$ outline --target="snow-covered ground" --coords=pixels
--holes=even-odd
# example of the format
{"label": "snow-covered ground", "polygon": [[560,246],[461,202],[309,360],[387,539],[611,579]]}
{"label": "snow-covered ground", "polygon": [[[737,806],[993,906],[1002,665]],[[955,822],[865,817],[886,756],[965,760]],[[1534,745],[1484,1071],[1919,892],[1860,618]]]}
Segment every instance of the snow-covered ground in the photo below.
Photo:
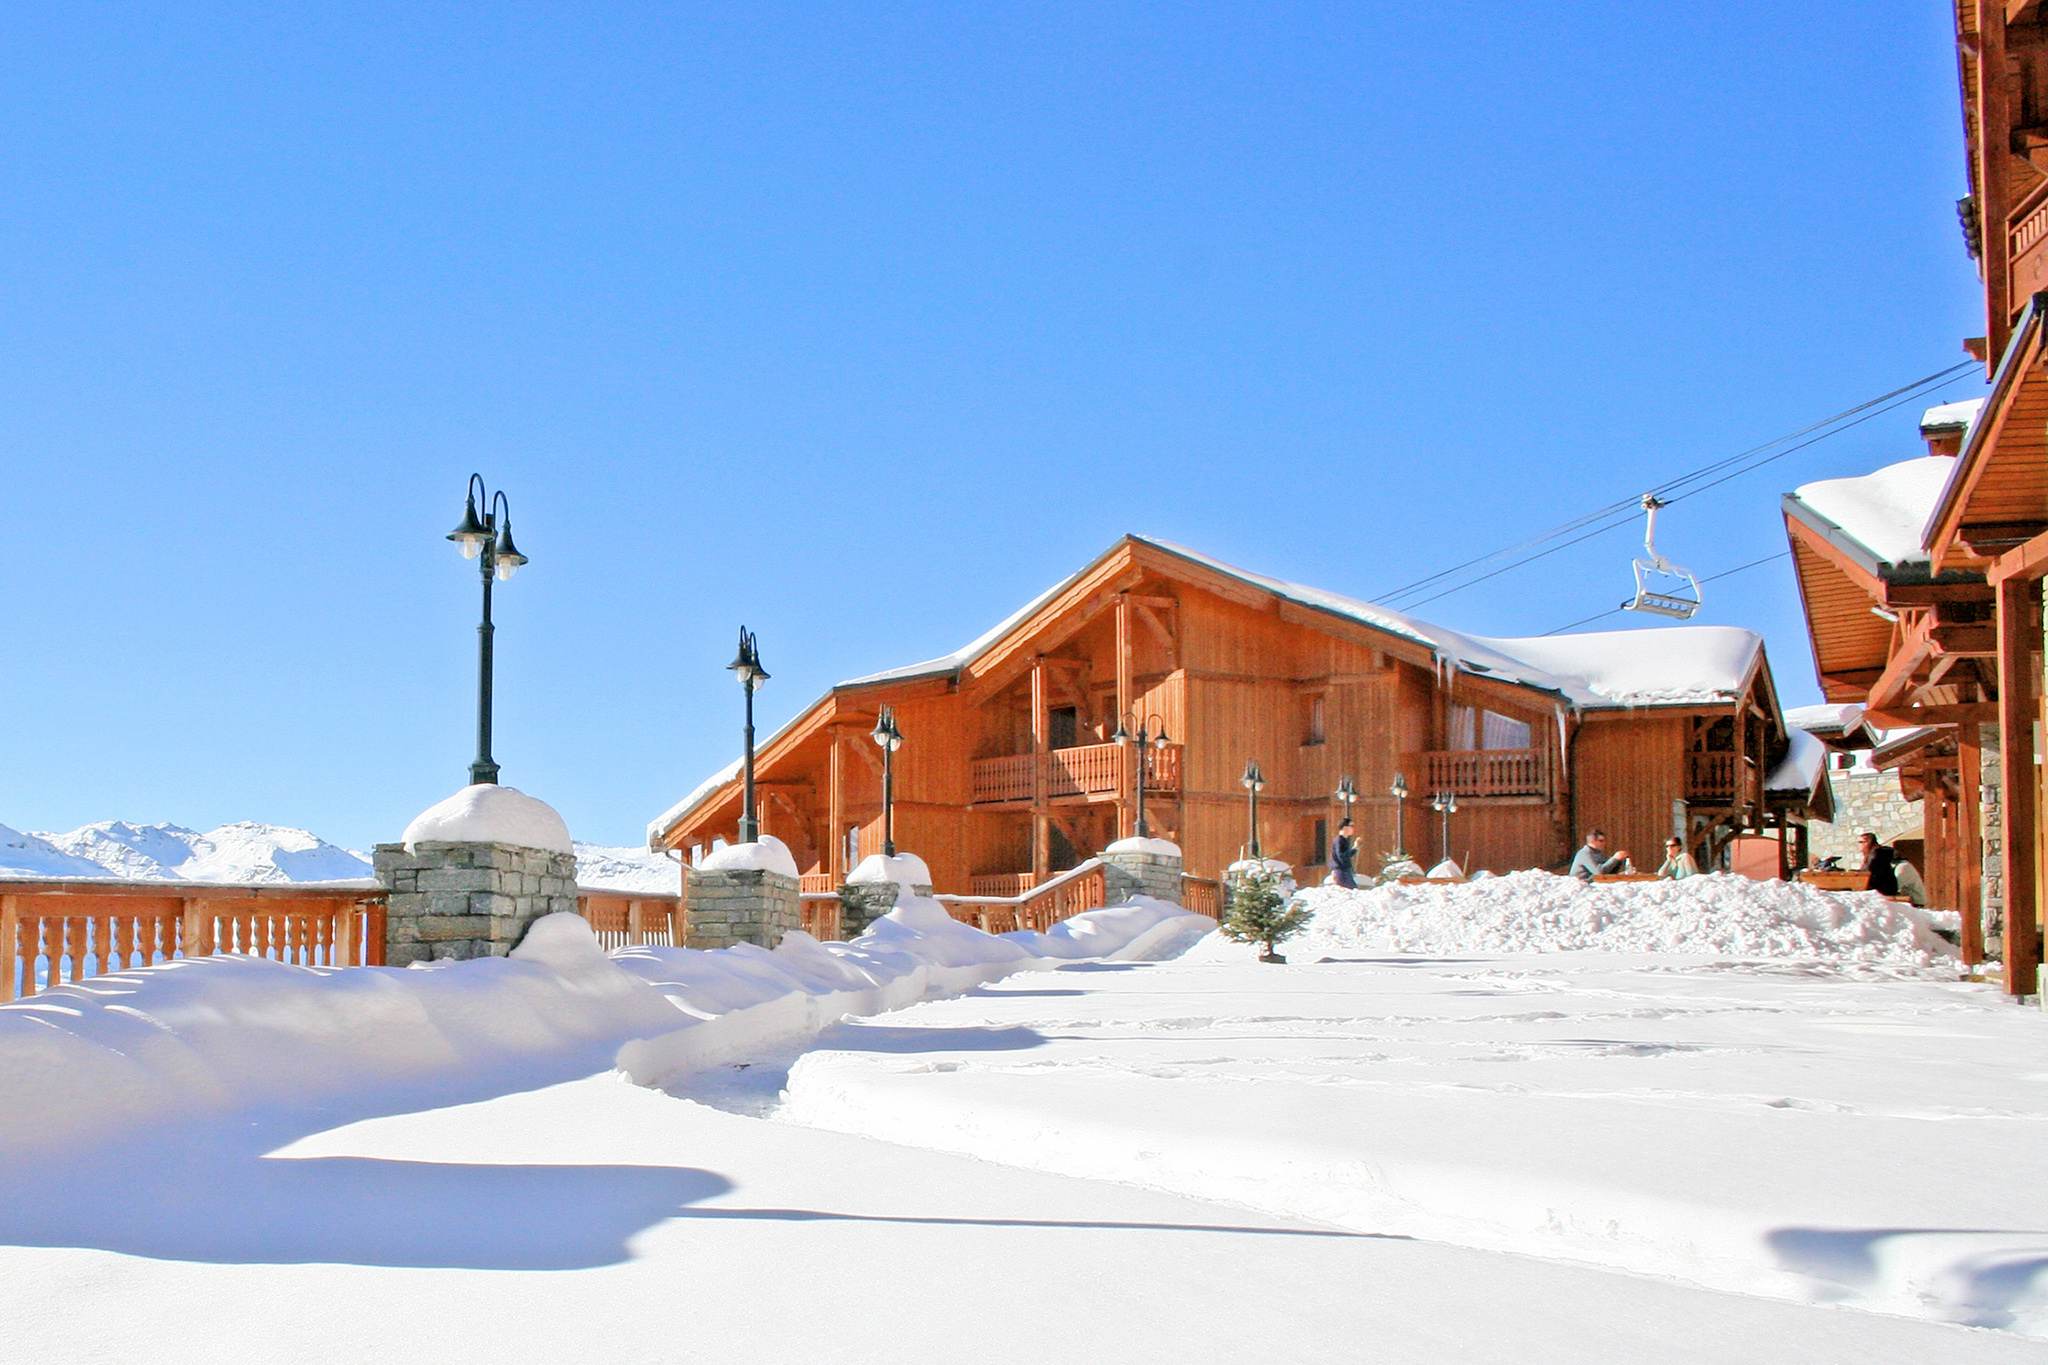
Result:
{"label": "snow-covered ground", "polygon": [[[1091,913],[1048,935],[985,936],[912,899],[858,943],[704,953],[645,947],[601,956],[580,920],[557,916],[512,958],[397,972],[210,960],[119,974],[1,1009],[0,1308],[28,1359],[43,1361],[494,1361],[599,1350],[687,1360],[1236,1360],[1510,1362],[2040,1360],[2048,1332],[2048,1222],[2012,1195],[2048,1178],[2048,1021],[1966,981],[1924,924],[1853,897],[1807,904],[1704,879],[1680,897],[1532,883],[1328,896],[1316,936],[1275,967],[1152,904]],[[1439,946],[1461,917],[1522,951]],[[1743,924],[1740,951],[1710,945],[1716,915]],[[1587,933],[1664,952],[1574,948]],[[1430,951],[1385,946],[1421,934]]]}
{"label": "snow-covered ground", "polygon": [[[0,878],[60,878],[109,876],[125,878],[253,883],[302,882],[371,879],[375,873],[368,856],[330,843],[303,829],[255,822],[234,822],[203,833],[176,825],[102,821],[64,833],[22,832],[0,824]],[[604,846],[576,841],[579,885],[594,889],[673,894],[681,887],[677,863],[645,848]]]}

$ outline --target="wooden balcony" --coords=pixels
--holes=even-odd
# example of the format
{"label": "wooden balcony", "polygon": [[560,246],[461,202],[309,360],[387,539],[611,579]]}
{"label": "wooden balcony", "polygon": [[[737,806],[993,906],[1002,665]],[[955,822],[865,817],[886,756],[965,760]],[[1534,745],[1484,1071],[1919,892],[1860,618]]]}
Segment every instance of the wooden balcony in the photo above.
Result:
{"label": "wooden balcony", "polygon": [[[976,805],[1032,801],[1036,780],[1043,764],[1044,792],[1048,800],[1079,797],[1091,800],[1114,799],[1131,788],[1124,778],[1128,750],[1117,744],[1099,744],[1052,750],[1045,755],[1027,754],[972,760],[971,767],[972,800]],[[1147,792],[1178,792],[1181,784],[1181,745],[1172,745],[1148,751]]]}
{"label": "wooden balcony", "polygon": [[2038,188],[2017,206],[2009,236],[2009,295],[2010,311],[2016,314],[2022,310],[2033,293],[2048,287],[2048,195]]}
{"label": "wooden balcony", "polygon": [[1415,790],[1424,797],[1443,791],[1453,792],[1460,797],[1548,796],[1550,788],[1547,751],[1542,749],[1431,751],[1410,755],[1406,761],[1407,770],[1421,773],[1421,779]]}
{"label": "wooden balcony", "polygon": [[1758,803],[1760,799],[1759,782],[1754,761],[1730,752],[1694,752],[1688,754],[1687,785],[1686,800],[1697,804],[1733,807]]}

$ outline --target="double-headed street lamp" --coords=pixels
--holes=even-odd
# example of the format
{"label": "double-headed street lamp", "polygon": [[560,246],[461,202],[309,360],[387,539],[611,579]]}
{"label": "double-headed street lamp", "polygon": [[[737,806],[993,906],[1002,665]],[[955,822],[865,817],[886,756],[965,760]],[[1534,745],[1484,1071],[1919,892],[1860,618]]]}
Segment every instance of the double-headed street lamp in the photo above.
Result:
{"label": "double-headed street lamp", "polygon": [[1241,781],[1249,793],[1249,831],[1248,856],[1255,859],[1263,856],[1259,838],[1258,809],[1258,794],[1264,787],[1265,781],[1255,759],[1249,761]]}
{"label": "double-headed street lamp", "polygon": [[754,732],[752,697],[759,685],[771,677],[761,665],[753,634],[741,626],[737,657],[727,668],[736,673],[743,687],[745,702],[743,765],[743,808],[737,831],[739,844],[759,842],[759,826],[756,811],[754,765]]}
{"label": "double-headed street lamp", "polygon": [[1443,851],[1442,857],[1447,860],[1451,858],[1451,849],[1449,831],[1451,815],[1455,814],[1458,809],[1456,791],[1439,791],[1432,797],[1431,808],[1439,812],[1441,819],[1441,843]]}
{"label": "double-headed street lamp", "polygon": [[1342,777],[1333,797],[1343,805],[1343,822],[1350,822],[1353,817],[1353,806],[1359,795],[1351,777],[1347,775]]}
{"label": "double-headed street lamp", "polygon": [[[479,475],[471,475],[462,521],[446,538],[456,543],[464,558],[481,558],[482,612],[479,630],[479,658],[477,754],[470,768],[470,784],[496,784],[499,768],[492,756],[493,649],[492,595],[494,579],[508,580],[518,567],[528,562],[513,543],[508,501],[502,491],[490,495]],[[485,510],[480,518],[478,510],[480,500]]]}
{"label": "double-headed street lamp", "polygon": [[883,763],[883,852],[885,857],[894,857],[896,852],[893,836],[893,753],[903,744],[903,737],[896,725],[893,707],[884,705],[879,708],[877,721],[870,737],[882,751]]}
{"label": "double-headed street lamp", "polygon": [[[1120,745],[1136,744],[1137,748],[1135,831],[1138,838],[1150,837],[1145,814],[1146,781],[1153,749],[1163,749],[1169,742],[1163,720],[1155,714],[1139,720],[1134,713],[1126,713],[1119,720],[1111,740]],[[1127,726],[1127,721],[1136,723],[1135,735]]]}
{"label": "double-headed street lamp", "polygon": [[1396,848],[1394,852],[1395,860],[1405,860],[1408,856],[1405,847],[1404,821],[1405,817],[1405,802],[1410,793],[1403,774],[1397,773],[1389,790],[1396,803]]}

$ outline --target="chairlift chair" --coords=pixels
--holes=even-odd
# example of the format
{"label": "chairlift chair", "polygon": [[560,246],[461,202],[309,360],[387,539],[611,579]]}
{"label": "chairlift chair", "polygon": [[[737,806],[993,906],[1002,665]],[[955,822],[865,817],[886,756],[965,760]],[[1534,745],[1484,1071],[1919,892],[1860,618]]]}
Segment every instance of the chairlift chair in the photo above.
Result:
{"label": "chairlift chair", "polygon": [[1647,514],[1644,557],[1633,560],[1636,593],[1632,599],[1621,604],[1622,609],[1644,612],[1681,620],[1691,619],[1702,604],[1698,581],[1689,570],[1671,563],[1657,552],[1654,545],[1654,530],[1657,511],[1668,504],[1646,492],[1640,501]]}

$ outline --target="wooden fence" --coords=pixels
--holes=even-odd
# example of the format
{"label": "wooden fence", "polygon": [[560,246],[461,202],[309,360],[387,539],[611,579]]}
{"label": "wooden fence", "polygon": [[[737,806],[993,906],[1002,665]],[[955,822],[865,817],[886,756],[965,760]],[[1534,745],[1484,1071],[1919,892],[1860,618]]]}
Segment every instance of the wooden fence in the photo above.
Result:
{"label": "wooden fence", "polygon": [[384,950],[384,891],[378,883],[240,884],[129,882],[102,879],[7,881],[0,888],[0,1000],[23,999],[49,987],[181,958],[230,953],[255,955],[307,966],[382,965]]}
{"label": "wooden fence", "polygon": [[607,951],[622,947],[644,945],[681,946],[682,898],[680,894],[634,894],[578,889],[578,911],[590,924],[601,946]]}
{"label": "wooden fence", "polygon": [[1183,873],[1182,882],[1182,905],[1185,910],[1221,921],[1223,911],[1222,883],[1214,880],[1198,878]]}
{"label": "wooden fence", "polygon": [[837,941],[843,938],[843,908],[838,892],[826,893],[805,892],[800,897],[800,927],[818,941]]}
{"label": "wooden fence", "polygon": [[994,897],[941,895],[937,897],[955,919],[993,934],[1025,929],[1046,932],[1056,923],[1087,910],[1100,908],[1106,904],[1106,875],[1100,859],[1089,859],[1070,871],[1058,875],[1016,897]]}

